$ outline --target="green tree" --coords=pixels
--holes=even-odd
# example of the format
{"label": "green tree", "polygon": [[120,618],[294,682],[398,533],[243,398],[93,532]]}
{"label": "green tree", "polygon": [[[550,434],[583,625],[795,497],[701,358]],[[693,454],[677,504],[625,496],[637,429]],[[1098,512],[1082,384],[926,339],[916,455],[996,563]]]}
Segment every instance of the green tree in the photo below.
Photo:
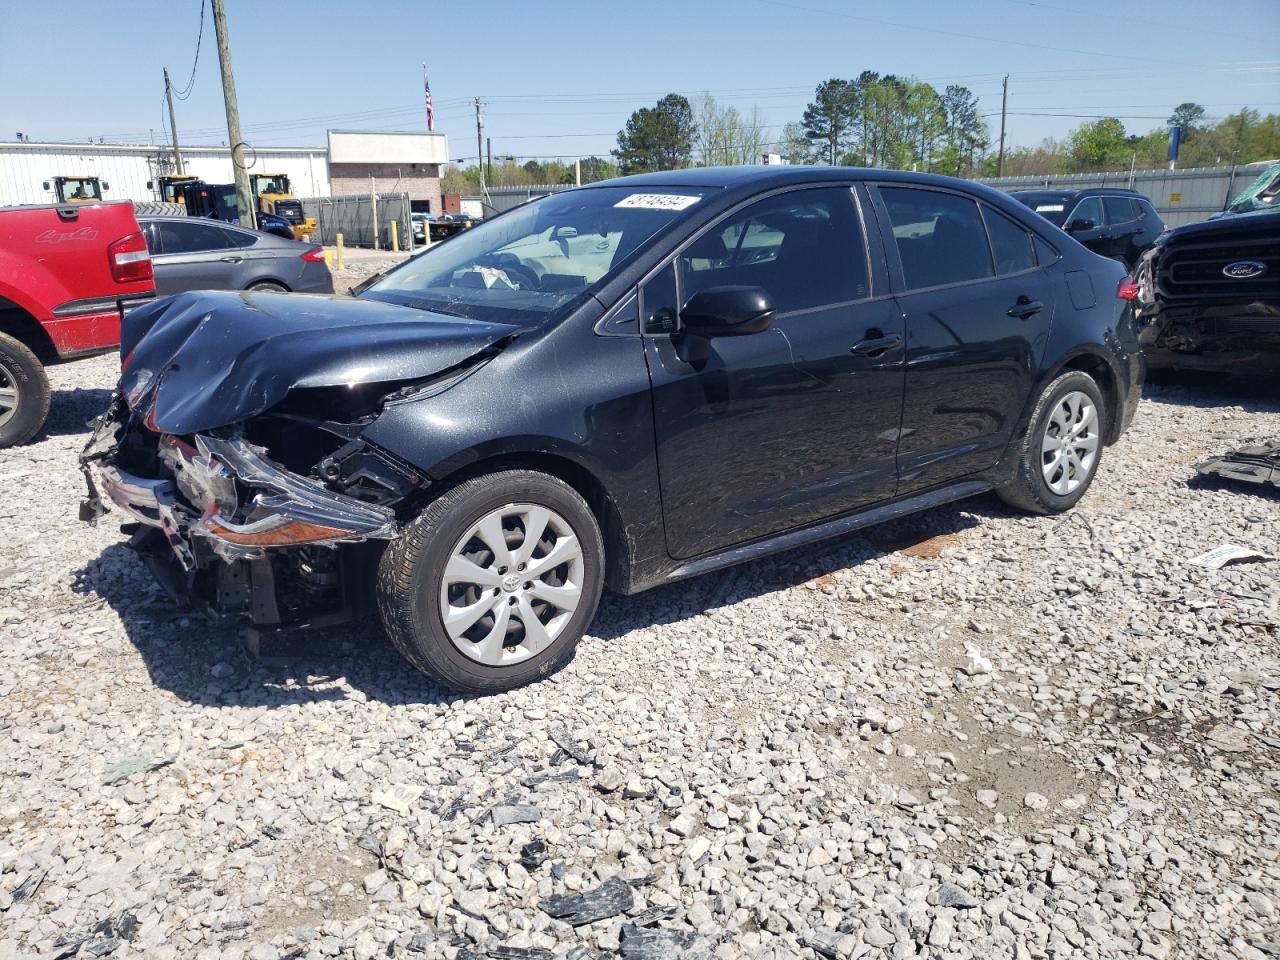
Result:
{"label": "green tree", "polygon": [[667,94],[652,108],[642,108],[632,113],[624,130],[618,132],[618,146],[614,153],[623,174],[675,169],[688,166],[692,157],[696,126],[692,108],[687,98],[677,94]]}
{"label": "green tree", "polygon": [[581,177],[584,184],[596,182],[612,178],[618,175],[618,169],[616,165],[599,157],[591,156],[581,160]]}
{"label": "green tree", "polygon": [[823,145],[823,150],[817,155],[833,166],[842,155],[849,139],[856,106],[856,94],[851,83],[842,79],[831,79],[817,85],[813,101],[806,107],[801,121],[807,138],[813,143]]}
{"label": "green tree", "polygon": [[980,116],[977,96],[966,87],[958,85],[948,85],[941,96],[940,104],[945,126],[944,141],[937,167],[939,171],[955,176],[971,175],[978,161],[990,145],[990,137],[986,121]]}
{"label": "green tree", "polygon": [[1070,158],[1076,170],[1104,169],[1108,164],[1121,165],[1129,155],[1124,127],[1120,120],[1109,117],[1080,125],[1069,137],[1068,147]]}
{"label": "green tree", "polygon": [[1182,126],[1184,136],[1200,128],[1202,122],[1205,115],[1204,107],[1193,102],[1184,102],[1175,108],[1168,120],[1169,126]]}

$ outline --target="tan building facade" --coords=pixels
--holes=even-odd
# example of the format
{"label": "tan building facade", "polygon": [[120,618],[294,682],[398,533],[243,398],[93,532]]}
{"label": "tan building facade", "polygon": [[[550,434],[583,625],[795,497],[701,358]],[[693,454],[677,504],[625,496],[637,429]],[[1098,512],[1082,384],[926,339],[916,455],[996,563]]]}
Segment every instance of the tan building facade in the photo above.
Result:
{"label": "tan building facade", "polygon": [[331,195],[336,196],[365,195],[375,191],[380,193],[399,192],[408,194],[414,212],[428,212],[439,215],[444,212],[440,184],[441,169],[448,160],[447,138],[444,134],[350,131],[330,130],[328,134],[328,169]]}

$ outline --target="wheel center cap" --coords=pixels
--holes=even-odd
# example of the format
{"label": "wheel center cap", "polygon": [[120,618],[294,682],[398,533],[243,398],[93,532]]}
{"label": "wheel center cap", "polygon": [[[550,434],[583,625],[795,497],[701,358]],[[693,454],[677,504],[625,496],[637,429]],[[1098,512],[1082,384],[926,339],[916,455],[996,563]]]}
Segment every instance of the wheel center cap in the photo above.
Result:
{"label": "wheel center cap", "polygon": [[521,578],[513,574],[508,574],[502,578],[502,587],[507,593],[515,592],[519,587],[521,582]]}

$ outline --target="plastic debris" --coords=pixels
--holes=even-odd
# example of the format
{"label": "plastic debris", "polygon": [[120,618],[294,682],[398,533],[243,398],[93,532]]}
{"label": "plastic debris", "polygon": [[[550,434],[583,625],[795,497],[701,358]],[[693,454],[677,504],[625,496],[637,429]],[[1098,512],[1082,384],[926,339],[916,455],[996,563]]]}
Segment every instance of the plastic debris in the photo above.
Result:
{"label": "plastic debris", "polygon": [[694,956],[693,951],[698,941],[695,934],[687,932],[647,929],[628,924],[621,928],[620,956],[626,960],[673,960],[681,957]]}
{"label": "plastic debris", "polygon": [[563,724],[556,724],[549,729],[549,736],[553,743],[577,763],[587,766],[590,762],[590,753],[574,739]]}
{"label": "plastic debris", "polygon": [[103,774],[103,785],[115,785],[123,782],[136,775],[149,772],[172,764],[176,761],[176,757],[160,757],[135,756],[126,758],[107,768]]}
{"label": "plastic debris", "polygon": [[1244,447],[1196,465],[1196,470],[1200,475],[1270,486],[1280,489],[1280,445]]}
{"label": "plastic debris", "polygon": [[1205,553],[1190,559],[1188,563],[1212,570],[1217,570],[1228,564],[1238,562],[1250,562],[1269,561],[1276,558],[1259,551],[1233,544],[1223,544]]}
{"label": "plastic debris", "polygon": [[544,840],[534,840],[522,846],[520,853],[519,862],[527,871],[532,872],[542,865],[547,858],[547,846]]}
{"label": "plastic debris", "polygon": [[579,893],[552,896],[539,901],[538,907],[551,917],[561,920],[575,927],[605,919],[625,913],[634,906],[634,897],[630,886],[621,877],[613,876],[595,889]]}
{"label": "plastic debris", "polygon": [[512,824],[537,822],[542,819],[542,812],[537,806],[520,804],[494,806],[490,812],[492,823],[498,827]]}
{"label": "plastic debris", "polygon": [[994,669],[993,662],[988,658],[982,656],[980,649],[973,645],[965,644],[966,659],[959,669],[969,676],[974,676],[991,674]]}
{"label": "plastic debris", "polygon": [[382,790],[374,791],[371,796],[373,802],[385,808],[404,814],[408,814],[411,808],[424,793],[425,788],[419,785],[405,784],[393,784]]}

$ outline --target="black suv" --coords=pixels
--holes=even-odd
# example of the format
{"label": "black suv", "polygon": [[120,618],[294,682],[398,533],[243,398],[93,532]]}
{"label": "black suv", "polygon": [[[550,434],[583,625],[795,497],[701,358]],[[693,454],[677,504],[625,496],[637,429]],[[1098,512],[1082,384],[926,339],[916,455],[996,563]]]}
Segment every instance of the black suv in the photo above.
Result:
{"label": "black suv", "polygon": [[1147,197],[1129,189],[1095,188],[1076,191],[1034,190],[1014,191],[1010,195],[1068,233],[1085,246],[1097,253],[1121,261],[1131,272],[1145,252],[1167,228]]}
{"label": "black suv", "polygon": [[1280,376],[1280,210],[1260,210],[1187,225],[1168,231],[1143,258],[1135,273],[1138,283],[1140,338],[1151,367],[1255,376]]}
{"label": "black suv", "polygon": [[1088,251],[1004,194],[971,182],[913,173],[833,168],[740,167],[662,172],[557,193],[487,220],[383,274],[354,298],[222,292],[186,293],[142,307],[124,320],[120,385],[82,457],[91,492],[82,516],[94,520],[109,501],[131,520],[132,543],[174,591],[267,626],[334,621],[371,595],[390,638],[413,664],[457,689],[492,692],[541,678],[565,663],[593,617],[603,585],[629,594],[993,489],[1024,510],[1048,514],[1071,508],[1090,486],[1105,445],[1117,440],[1134,415],[1144,370],[1132,320],[1132,286],[1120,265]]}

